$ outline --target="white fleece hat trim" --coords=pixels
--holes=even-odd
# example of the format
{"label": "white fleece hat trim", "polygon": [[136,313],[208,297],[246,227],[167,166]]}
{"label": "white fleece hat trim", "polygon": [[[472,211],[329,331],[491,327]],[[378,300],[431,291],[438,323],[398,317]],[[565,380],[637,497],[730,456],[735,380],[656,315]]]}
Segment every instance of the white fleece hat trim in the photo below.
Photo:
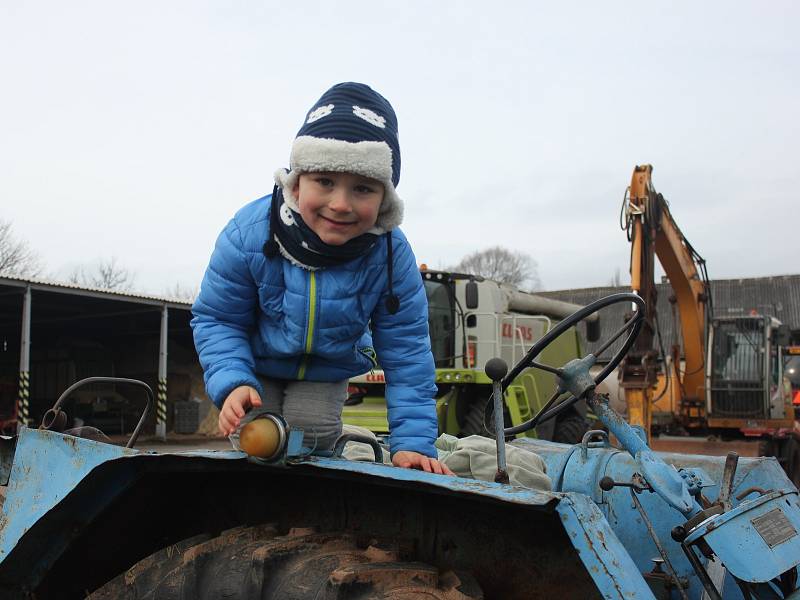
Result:
{"label": "white fleece hat trim", "polygon": [[384,196],[376,223],[370,233],[380,234],[395,228],[402,222],[404,205],[397,193],[392,182],[392,151],[386,142],[364,141],[354,143],[335,139],[318,138],[310,136],[299,136],[294,141],[290,157],[290,172],[282,168],[275,172],[275,183],[283,189],[284,200],[295,212],[299,212],[299,205],[293,193],[299,174],[310,172],[342,172],[359,174],[380,181],[384,186]]}

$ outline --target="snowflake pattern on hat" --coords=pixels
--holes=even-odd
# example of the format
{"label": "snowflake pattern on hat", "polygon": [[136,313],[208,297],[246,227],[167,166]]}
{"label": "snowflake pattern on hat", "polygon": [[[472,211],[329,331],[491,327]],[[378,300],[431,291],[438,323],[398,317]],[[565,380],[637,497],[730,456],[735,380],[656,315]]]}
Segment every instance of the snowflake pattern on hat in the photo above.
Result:
{"label": "snowflake pattern on hat", "polygon": [[334,104],[330,104],[318,107],[309,113],[306,123],[309,124],[314,122],[318,120],[331,114],[334,108]]}
{"label": "snowflake pattern on hat", "polygon": [[353,105],[353,114],[371,124],[384,129],[385,127],[385,118],[381,116],[369,109]]}

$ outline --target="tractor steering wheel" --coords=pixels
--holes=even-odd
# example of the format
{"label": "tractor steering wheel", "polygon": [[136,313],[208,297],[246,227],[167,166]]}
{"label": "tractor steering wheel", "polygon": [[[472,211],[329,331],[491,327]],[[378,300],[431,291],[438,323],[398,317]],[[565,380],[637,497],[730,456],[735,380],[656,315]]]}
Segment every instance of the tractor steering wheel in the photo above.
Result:
{"label": "tractor steering wheel", "polygon": [[[595,356],[599,356],[627,331],[628,335],[622,346],[594,379],[595,386],[599,384],[617,367],[633,344],[644,323],[645,302],[642,298],[632,293],[619,293],[604,297],[582,308],[563,320],[534,344],[526,354],[502,380],[501,384],[503,392],[523,370],[529,367],[537,368],[553,373],[559,378],[564,373],[563,368],[540,364],[535,360],[553,341],[570,328],[592,314],[610,305],[625,302],[635,303],[637,308],[632,318],[611,336],[598,350]],[[522,424],[504,429],[505,436],[515,435],[533,428],[542,422],[554,417],[579,400],[573,396],[553,406],[558,397],[562,395],[563,391],[557,390],[535,417]]]}

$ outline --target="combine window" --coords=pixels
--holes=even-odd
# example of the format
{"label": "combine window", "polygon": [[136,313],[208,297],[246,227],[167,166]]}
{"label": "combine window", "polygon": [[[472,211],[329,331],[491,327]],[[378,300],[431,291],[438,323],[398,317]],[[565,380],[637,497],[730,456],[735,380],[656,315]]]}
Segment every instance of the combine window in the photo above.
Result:
{"label": "combine window", "polygon": [[455,323],[452,291],[447,287],[451,284],[437,281],[425,280],[424,282],[428,304],[428,320],[431,343],[436,368],[446,368],[454,366],[454,355]]}

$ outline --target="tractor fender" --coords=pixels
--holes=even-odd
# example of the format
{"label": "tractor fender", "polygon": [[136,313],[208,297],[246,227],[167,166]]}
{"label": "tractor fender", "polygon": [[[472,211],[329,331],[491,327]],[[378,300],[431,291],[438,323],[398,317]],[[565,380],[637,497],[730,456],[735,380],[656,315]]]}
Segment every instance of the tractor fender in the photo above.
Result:
{"label": "tractor fender", "polygon": [[[312,457],[283,465],[256,464],[237,451],[204,451],[176,454],[141,452],[46,431],[23,429],[19,435],[6,500],[0,520],[0,586],[14,597],[81,598],[160,549],[205,532],[217,533],[236,526],[270,523],[285,531],[309,525],[321,531],[349,530],[371,538],[404,539],[412,543],[414,558],[442,569],[468,570],[492,597],[529,597],[531,580],[541,587],[541,597],[550,597],[567,586],[575,597],[653,598],[649,588],[600,509],[584,494],[547,492],[399,468],[381,464]],[[502,557],[513,556],[500,567]]]}

